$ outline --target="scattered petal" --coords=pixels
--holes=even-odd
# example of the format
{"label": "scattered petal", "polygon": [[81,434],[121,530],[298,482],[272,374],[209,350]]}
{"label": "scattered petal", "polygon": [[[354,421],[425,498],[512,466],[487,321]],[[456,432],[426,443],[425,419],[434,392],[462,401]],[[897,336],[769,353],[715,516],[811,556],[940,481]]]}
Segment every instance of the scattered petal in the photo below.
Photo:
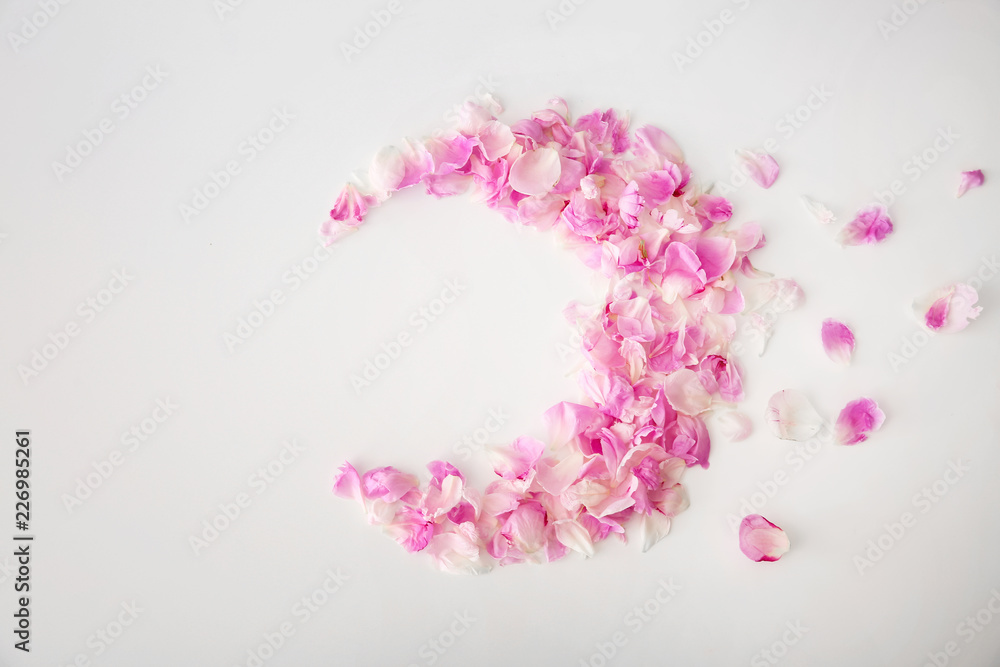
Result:
{"label": "scattered petal", "polygon": [[836,221],[836,218],[832,211],[823,204],[804,195],[801,199],[803,204],[812,216],[820,222],[824,224],[829,224]]}
{"label": "scattered petal", "polygon": [[824,349],[828,357],[835,362],[842,365],[849,365],[855,346],[855,338],[851,329],[846,324],[830,318],[823,321],[821,328],[821,336]]}
{"label": "scattered petal", "polygon": [[962,197],[968,190],[982,186],[985,180],[982,170],[974,170],[962,172],[960,182],[956,194],[956,198]]}
{"label": "scattered petal", "polygon": [[516,191],[526,195],[543,195],[551,191],[558,181],[561,173],[561,164],[559,152],[553,148],[547,147],[525,152],[510,167],[509,181],[512,188]]}
{"label": "scattered petal", "polygon": [[845,406],[838,417],[835,428],[835,436],[838,444],[851,445],[866,441],[868,437],[868,433],[879,429],[884,421],[885,416],[874,400],[867,398],[861,398],[850,402]]}
{"label": "scattered petal", "polygon": [[792,390],[783,390],[774,394],[769,401],[765,417],[773,432],[778,438],[796,441],[804,441],[818,433],[823,423],[823,419],[816,411],[806,397],[798,391]]}
{"label": "scattered petal", "polygon": [[872,245],[882,242],[893,230],[893,224],[885,209],[877,204],[859,210],[854,219],[846,224],[840,231],[837,238],[842,245],[849,246],[855,246],[865,244]]}
{"label": "scattered petal", "polygon": [[766,189],[771,187],[779,175],[780,170],[778,164],[769,153],[760,153],[744,150],[737,150],[736,155],[743,169],[757,184]]}
{"label": "scattered petal", "polygon": [[937,290],[915,301],[914,306],[915,312],[925,326],[932,331],[949,333],[961,331],[967,327],[971,320],[976,319],[982,311],[982,307],[973,305],[978,301],[978,292],[972,287],[964,283],[955,283]]}
{"label": "scattered petal", "polygon": [[741,551],[749,558],[757,563],[763,561],[770,562],[776,561],[789,551],[790,545],[787,535],[782,529],[759,514],[752,514],[744,517],[739,525],[739,542]]}

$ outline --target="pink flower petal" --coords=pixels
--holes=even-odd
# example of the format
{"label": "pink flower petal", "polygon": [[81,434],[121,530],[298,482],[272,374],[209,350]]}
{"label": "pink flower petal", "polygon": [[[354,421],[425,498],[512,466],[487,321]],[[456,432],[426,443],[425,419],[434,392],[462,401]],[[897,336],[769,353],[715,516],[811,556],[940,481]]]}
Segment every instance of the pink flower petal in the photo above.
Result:
{"label": "pink flower petal", "polygon": [[760,153],[744,150],[737,150],[736,155],[743,169],[757,184],[766,189],[771,187],[778,177],[780,169],[777,163],[769,153]]}
{"label": "pink flower petal", "polygon": [[363,475],[361,482],[364,496],[370,499],[377,498],[388,503],[394,502],[398,500],[411,490],[417,487],[418,481],[415,476],[403,473],[390,466],[370,470]]}
{"label": "pink flower petal", "polygon": [[642,516],[640,527],[640,537],[641,549],[643,553],[649,551],[653,546],[664,538],[669,532],[672,520],[669,516],[657,510],[653,510],[650,514]]}
{"label": "pink flower petal", "polygon": [[778,438],[796,441],[804,441],[818,433],[824,421],[805,396],[796,390],[783,390],[774,394],[769,401],[765,417],[772,431]]}
{"label": "pink flower petal", "polygon": [[756,562],[771,562],[779,560],[781,556],[789,551],[790,545],[787,535],[782,529],[759,514],[753,514],[743,517],[739,527],[739,543],[741,551],[750,559]]}
{"label": "pink flower petal", "polygon": [[844,407],[837,419],[835,430],[835,436],[838,444],[851,445],[866,441],[868,437],[868,433],[879,429],[884,421],[885,416],[874,400],[867,398],[861,398],[850,402]]}
{"label": "pink flower petal", "polygon": [[855,346],[855,338],[850,328],[845,324],[833,319],[827,319],[822,322],[821,333],[822,343],[827,356],[836,363],[843,365],[849,365]]}
{"label": "pink flower petal", "polygon": [[509,181],[511,186],[515,191],[528,195],[543,195],[551,191],[560,178],[561,170],[560,154],[553,148],[545,147],[523,153],[510,167]]}
{"label": "pink flower petal", "polygon": [[357,500],[359,502],[363,502],[361,490],[361,484],[358,472],[350,463],[345,462],[340,468],[333,485],[333,492],[339,497]]}
{"label": "pink flower petal", "polygon": [[914,304],[914,308],[924,325],[930,330],[950,333],[960,331],[966,328],[972,319],[976,319],[982,311],[982,307],[973,305],[978,301],[978,294],[975,289],[965,283],[955,283],[937,290],[917,300]]}
{"label": "pink flower petal", "polygon": [[837,238],[842,245],[853,246],[865,244],[872,245],[882,242],[893,230],[892,221],[883,207],[875,205],[860,209],[854,219],[846,224],[840,231]]}
{"label": "pink flower petal", "polygon": [[960,182],[956,194],[956,198],[962,197],[968,190],[982,186],[985,180],[982,170],[974,170],[962,172]]}
{"label": "pink flower petal", "polygon": [[663,383],[664,393],[671,406],[679,412],[690,415],[696,415],[711,407],[712,397],[706,390],[698,375],[692,370],[684,368],[669,374]]}
{"label": "pink flower petal", "polygon": [[478,138],[483,148],[483,153],[487,160],[493,161],[507,155],[515,142],[515,138],[510,128],[499,121],[493,120],[485,124],[478,134]]}

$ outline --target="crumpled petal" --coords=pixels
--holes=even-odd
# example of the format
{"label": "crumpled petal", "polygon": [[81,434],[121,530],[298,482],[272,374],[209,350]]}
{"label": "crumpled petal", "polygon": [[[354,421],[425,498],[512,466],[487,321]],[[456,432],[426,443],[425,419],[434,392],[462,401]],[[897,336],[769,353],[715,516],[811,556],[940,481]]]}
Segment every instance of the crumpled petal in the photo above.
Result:
{"label": "crumpled petal", "polygon": [[411,490],[417,487],[418,481],[415,476],[404,473],[390,466],[371,469],[363,475],[361,482],[362,489],[364,496],[370,499],[376,498],[388,503],[394,502],[398,500]]}
{"label": "crumpled petal", "polygon": [[832,211],[823,204],[806,196],[802,196],[801,201],[805,207],[813,217],[823,224],[827,224],[835,222],[836,218]]}
{"label": "crumpled petal", "polygon": [[868,433],[879,429],[884,421],[885,416],[875,401],[869,398],[861,398],[850,402],[845,406],[838,417],[835,428],[835,438],[839,444],[851,445],[866,441],[868,437]]}
{"label": "crumpled petal", "polygon": [[523,153],[510,167],[509,180],[510,185],[515,191],[528,195],[543,195],[551,191],[558,181],[561,173],[561,164],[559,152],[552,147],[544,147]]}
{"label": "crumpled petal", "polygon": [[968,190],[982,186],[985,180],[982,170],[962,171],[959,185],[956,192],[956,198],[962,197]]}
{"label": "crumpled petal", "polygon": [[954,283],[917,299],[914,304],[914,309],[924,326],[933,331],[951,333],[960,331],[966,328],[972,319],[976,319],[982,311],[982,307],[973,305],[978,301],[978,293],[974,288],[964,283]]}
{"label": "crumpled petal", "polygon": [[341,466],[333,484],[333,492],[338,496],[344,498],[353,499],[359,502],[363,502],[361,490],[361,484],[358,472],[350,463],[346,462]]}
{"label": "crumpled petal", "polygon": [[737,150],[736,154],[739,162],[747,175],[759,185],[766,189],[771,187],[778,177],[780,169],[774,158],[769,153],[760,153],[744,150]]}
{"label": "crumpled petal", "polygon": [[779,560],[781,556],[788,552],[790,547],[789,539],[783,529],[774,524],[759,514],[750,514],[743,518],[739,527],[739,543],[741,551],[749,558],[756,562],[771,562]]}
{"label": "crumpled petal", "polygon": [[780,391],[774,394],[769,401],[765,414],[765,418],[774,434],[779,438],[796,441],[804,441],[818,433],[823,423],[823,419],[816,411],[806,397],[798,391],[789,389]]}
{"label": "crumpled petal", "polygon": [[893,230],[893,224],[884,207],[875,205],[860,209],[854,219],[846,224],[839,232],[837,238],[842,245],[849,246],[855,246],[864,244],[873,245],[882,242]]}
{"label": "crumpled petal", "polygon": [[835,362],[842,365],[849,365],[855,346],[855,338],[851,329],[845,324],[836,320],[828,318],[823,321],[821,328],[821,338],[824,349],[828,357]]}

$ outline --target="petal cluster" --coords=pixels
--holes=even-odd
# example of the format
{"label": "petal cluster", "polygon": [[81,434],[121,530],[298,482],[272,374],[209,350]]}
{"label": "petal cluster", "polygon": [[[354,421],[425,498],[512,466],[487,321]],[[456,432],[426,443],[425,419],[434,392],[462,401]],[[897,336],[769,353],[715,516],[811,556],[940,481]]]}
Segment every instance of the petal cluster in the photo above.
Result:
{"label": "petal cluster", "polygon": [[[446,571],[483,572],[494,563],[551,562],[573,551],[591,557],[597,543],[613,536],[624,541],[629,523],[636,524],[644,551],[668,534],[672,519],[689,505],[681,479],[687,466],[708,467],[711,443],[704,419],[717,407],[743,401],[742,372],[730,352],[737,316],[746,306],[736,275],[757,277],[748,255],[765,243],[758,225],[728,226],[733,207],[724,198],[703,193],[691,183],[691,172],[678,145],[662,130],[647,125],[630,134],[627,118],[611,110],[592,112],[573,121],[564,102],[556,99],[548,107],[508,126],[482,105],[467,104],[452,131],[379,152],[369,171],[367,185],[346,186],[323,233],[330,236],[361,224],[370,211],[398,190],[419,184],[438,198],[472,190],[476,198],[512,222],[555,231],[586,265],[606,278],[609,290],[596,309],[573,304],[565,312],[580,335],[584,365],[578,377],[584,400],[558,403],[543,415],[548,434],[544,441],[522,437],[490,454],[496,477],[483,491],[469,487],[460,471],[447,462],[432,462],[427,483],[388,466],[360,473],[345,463],[334,481],[335,494],[361,502],[370,518],[409,551],[427,553]],[[764,302],[797,303],[802,295],[793,281],[769,281]],[[756,179],[767,188],[778,174],[770,156],[755,156]],[[744,418],[737,418],[733,438],[745,437],[750,429]]]}

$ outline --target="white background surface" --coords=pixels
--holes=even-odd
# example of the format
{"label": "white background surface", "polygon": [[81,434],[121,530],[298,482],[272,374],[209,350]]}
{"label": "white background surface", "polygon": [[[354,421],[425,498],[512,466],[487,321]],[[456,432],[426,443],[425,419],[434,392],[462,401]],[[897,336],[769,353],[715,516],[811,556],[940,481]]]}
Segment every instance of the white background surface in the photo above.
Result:
{"label": "white background surface", "polygon": [[[888,36],[878,28],[894,11],[890,2],[586,2],[552,30],[545,14],[559,4],[402,1],[402,11],[349,63],[339,48],[386,3],[247,2],[220,18],[212,3],[71,2],[15,52],[8,39],[39,6],[20,0],[2,2],[0,248],[4,324],[0,331],[0,495],[13,532],[13,432],[33,431],[33,652],[21,655],[4,629],[0,663],[9,665],[164,665],[238,665],[285,621],[296,631],[266,665],[430,665],[556,665],[603,664],[591,655],[621,630],[627,638],[610,665],[752,665],[795,622],[808,629],[778,665],[920,665],[955,640],[954,666],[1000,665],[1000,616],[970,638],[956,627],[1000,590],[1000,536],[997,531],[999,279],[981,288],[982,316],[963,333],[932,338],[895,371],[887,358],[920,331],[906,309],[916,295],[971,276],[1000,251],[997,180],[1000,7],[996,2],[931,1]],[[600,285],[547,235],[517,228],[465,197],[439,201],[410,190],[383,206],[296,290],[282,277],[316,248],[316,231],[343,181],[385,144],[431,132],[483,80],[492,81],[510,122],[562,95],[575,115],[613,106],[674,135],[702,183],[729,179],[733,150],[775,139],[782,175],[770,191],[750,185],[733,194],[736,221],[758,220],[770,241],[754,263],[803,285],[808,304],[783,317],[764,357],[743,359],[753,437],[737,445],[715,439],[710,468],[687,476],[692,505],[651,553],[606,541],[593,559],[503,568],[478,578],[443,575],[367,525],[359,508],[328,490],[337,465],[348,458],[360,468],[391,464],[423,475],[425,462],[448,457],[485,480],[486,462],[457,457],[453,443],[483,425],[492,408],[510,415],[495,442],[541,432],[540,414],[554,402],[581,398],[559,346],[570,336],[560,311],[570,299],[592,299]],[[888,414],[884,428],[862,446],[824,448],[801,467],[789,463],[790,444],[771,437],[761,419],[768,396],[783,388],[799,388],[831,419],[849,399],[871,395]],[[881,247],[841,249],[797,201],[802,193],[826,201],[844,221],[897,178],[907,190],[890,208],[897,230]],[[777,564],[754,564],[741,555],[726,519],[781,470],[789,475],[759,510],[789,531],[793,550]],[[466,283],[468,290],[359,396],[349,381],[450,278]],[[837,370],[821,352],[818,324],[831,315],[852,323],[859,341],[853,366]],[[178,210],[231,159],[242,170],[206,210],[186,223]],[[229,351],[223,337],[275,288],[287,298],[246,342]],[[197,556],[188,540],[242,491],[253,503]],[[61,182],[51,166],[105,117],[115,129]],[[854,561],[907,510],[918,519],[879,561],[860,575]],[[71,321],[81,330],[37,376],[23,382],[17,370]],[[692,63],[680,69],[673,58],[725,8],[735,17]],[[166,397],[180,407],[134,452],[120,441]],[[348,580],[306,623],[292,608],[338,569]],[[77,309],[123,268],[135,278],[90,322]],[[168,76],[123,120],[111,105],[140,82],[148,65]],[[304,450],[259,496],[250,476],[277,457],[288,438]],[[240,143],[265,127],[275,108],[295,117],[252,162]],[[960,459],[969,470],[924,514],[912,500]],[[122,463],[72,512],[63,500],[117,449]],[[663,578],[682,589],[635,633],[625,616],[655,595]],[[948,127],[960,137],[915,181],[907,163]],[[780,122],[824,85],[833,96],[790,134]],[[95,637],[132,601],[143,610],[109,648]],[[442,656],[428,650],[463,612],[475,620]],[[959,170],[985,169],[988,186],[954,199]],[[0,608],[10,627],[14,604],[11,556],[5,556]]]}

